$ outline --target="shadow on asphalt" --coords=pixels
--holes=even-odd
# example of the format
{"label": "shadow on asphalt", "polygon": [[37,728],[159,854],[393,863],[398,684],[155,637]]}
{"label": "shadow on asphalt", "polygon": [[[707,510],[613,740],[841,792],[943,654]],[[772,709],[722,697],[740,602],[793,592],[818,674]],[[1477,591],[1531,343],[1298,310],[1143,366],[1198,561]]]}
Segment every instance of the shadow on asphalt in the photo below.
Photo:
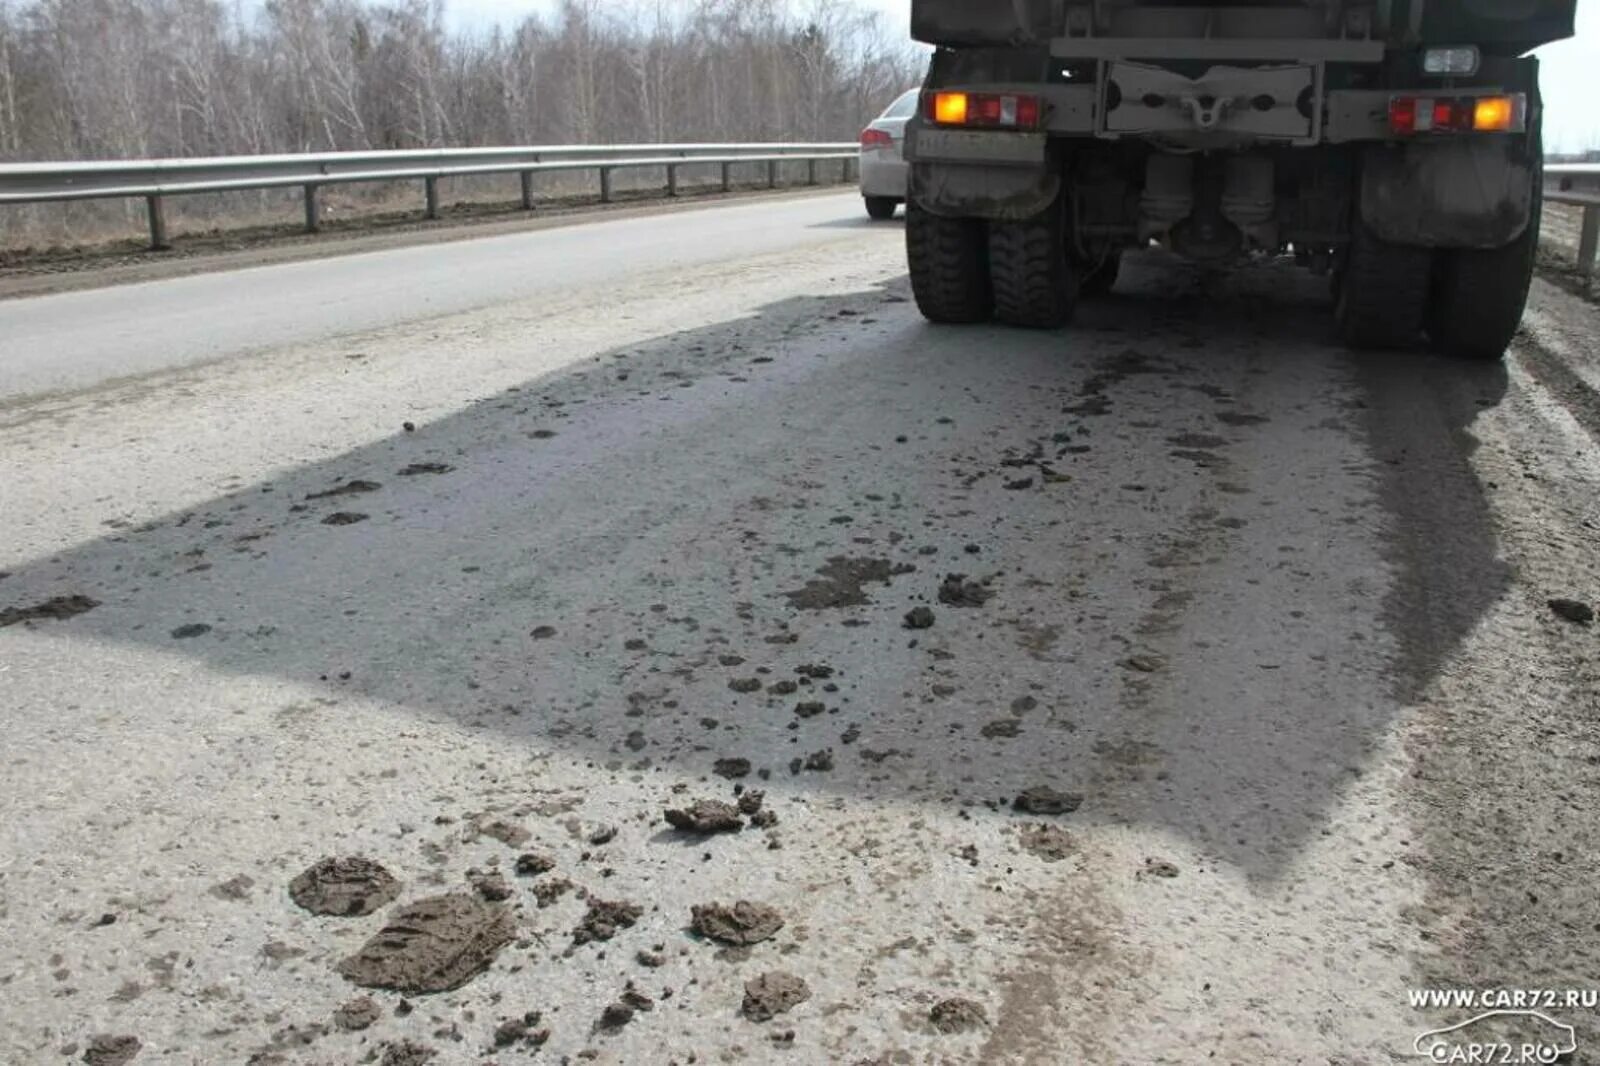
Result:
{"label": "shadow on asphalt", "polygon": [[[1321,287],[1270,264],[1222,280],[1155,258],[1130,263],[1124,291],[1087,304],[1068,334],[932,329],[914,318],[902,279],[854,296],[785,300],[752,319],[659,338],[481,400],[456,414],[21,567],[0,585],[0,608],[79,592],[102,606],[68,621],[36,623],[51,636],[138,644],[230,674],[324,686],[331,700],[372,699],[625,771],[708,774],[716,758],[747,757],[777,788],[996,809],[1038,783],[1087,793],[1077,820],[1164,828],[1260,879],[1276,879],[1311,840],[1393,716],[1393,698],[1420,690],[1507,586],[1486,501],[1469,467],[1472,419],[1505,392],[1505,372],[1408,353],[1352,359],[1333,344]],[[955,570],[987,582],[994,595],[983,607],[951,607],[937,598],[942,576]],[[1383,663],[1384,634],[1363,630],[1381,594],[1398,663]],[[828,559],[871,570],[882,580],[827,579]],[[910,632],[900,620],[915,605],[936,610],[935,628]],[[830,749],[834,769],[790,771],[790,761]],[[1386,550],[1394,579],[1349,571]],[[807,610],[786,594],[809,586],[829,606]]]}

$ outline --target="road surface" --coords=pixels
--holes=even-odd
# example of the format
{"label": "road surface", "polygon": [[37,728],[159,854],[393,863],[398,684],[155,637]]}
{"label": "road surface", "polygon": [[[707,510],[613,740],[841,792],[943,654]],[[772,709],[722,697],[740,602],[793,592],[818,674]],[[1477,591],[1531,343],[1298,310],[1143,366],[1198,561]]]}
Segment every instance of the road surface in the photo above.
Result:
{"label": "road surface", "polygon": [[[1155,255],[1129,261],[1119,286],[1062,334],[928,327],[907,301],[899,224],[867,225],[851,196],[700,212],[0,304],[6,402],[0,409],[0,644],[6,770],[0,782],[0,1060],[50,1063],[141,1046],[137,1062],[487,1062],[604,1062],[1406,1062],[1418,1035],[1477,1012],[1411,1006],[1416,988],[1592,988],[1600,961],[1597,629],[1560,617],[1546,601],[1600,599],[1597,309],[1541,281],[1525,333],[1504,366],[1463,366],[1421,352],[1356,358],[1332,342],[1324,285],[1277,262],[1218,279]],[[356,915],[314,915],[298,875],[334,855],[378,862],[399,882],[363,881]],[[666,810],[766,796],[742,831],[703,835],[669,826]],[[783,921],[719,944],[708,903],[771,906]],[[1600,1047],[1594,1008],[1547,1012]],[[409,902],[452,893],[454,911],[401,912]]]}

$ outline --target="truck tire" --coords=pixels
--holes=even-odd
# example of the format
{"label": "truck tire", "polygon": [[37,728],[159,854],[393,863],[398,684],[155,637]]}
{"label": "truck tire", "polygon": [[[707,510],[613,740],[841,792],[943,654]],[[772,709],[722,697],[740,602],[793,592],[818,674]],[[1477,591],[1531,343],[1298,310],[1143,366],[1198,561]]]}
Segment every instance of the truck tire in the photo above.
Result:
{"label": "truck tire", "polygon": [[1110,292],[1114,285],[1120,272],[1121,252],[1111,252],[1096,265],[1083,272],[1080,287],[1080,294],[1094,296],[1103,295]]}
{"label": "truck tire", "polygon": [[892,197],[874,196],[864,196],[865,210],[871,219],[881,221],[892,219],[899,202]]}
{"label": "truck tire", "polygon": [[1444,353],[1466,359],[1493,361],[1502,359],[1522,319],[1533,274],[1542,218],[1542,176],[1537,176],[1530,217],[1522,235],[1502,248],[1483,250],[1453,250],[1440,252],[1426,328],[1434,345]]}
{"label": "truck tire", "polygon": [[1380,240],[1357,221],[1337,284],[1334,312],[1342,341],[1354,349],[1402,348],[1414,343],[1422,333],[1428,302],[1433,253],[1427,248],[1390,244]]}
{"label": "truck tire", "polygon": [[1071,320],[1078,294],[1077,271],[1068,253],[1060,199],[1043,213],[1024,220],[989,222],[989,260],[994,299],[994,317],[1002,323],[1029,328],[1051,329],[1064,326]]}
{"label": "truck tire", "polygon": [[925,211],[913,200],[908,200],[906,214],[906,235],[909,270],[914,298],[923,316],[934,323],[963,324],[987,321],[993,308],[984,224],[981,220],[944,218]]}

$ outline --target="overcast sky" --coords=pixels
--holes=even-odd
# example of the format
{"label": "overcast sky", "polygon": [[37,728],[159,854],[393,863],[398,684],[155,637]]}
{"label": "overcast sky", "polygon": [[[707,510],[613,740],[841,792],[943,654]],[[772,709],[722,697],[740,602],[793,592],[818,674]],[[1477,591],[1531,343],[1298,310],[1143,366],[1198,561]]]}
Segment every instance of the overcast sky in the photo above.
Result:
{"label": "overcast sky", "polygon": [[[1566,152],[1600,147],[1600,0],[1585,0],[1578,8],[1578,33],[1576,38],[1543,49],[1543,83],[1547,109],[1544,143],[1548,151]],[[531,11],[546,11],[555,7],[555,0],[445,0],[451,21],[457,26],[480,26],[498,20],[508,23]],[[859,0],[867,6],[882,10],[890,23],[898,32],[908,32],[909,0]]]}

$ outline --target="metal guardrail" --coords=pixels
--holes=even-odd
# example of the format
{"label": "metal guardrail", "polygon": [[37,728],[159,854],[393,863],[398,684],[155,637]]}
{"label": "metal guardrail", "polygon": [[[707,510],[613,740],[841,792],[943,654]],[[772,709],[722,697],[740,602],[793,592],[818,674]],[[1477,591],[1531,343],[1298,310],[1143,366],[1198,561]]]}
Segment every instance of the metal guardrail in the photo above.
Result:
{"label": "metal guardrail", "polygon": [[1583,207],[1578,256],[1578,272],[1587,281],[1594,273],[1597,252],[1600,248],[1600,164],[1547,164],[1544,169],[1544,195],[1546,201]]}
{"label": "metal guardrail", "polygon": [[667,196],[677,196],[681,167],[719,167],[722,191],[730,190],[734,165],[765,164],[767,187],[776,187],[782,162],[807,162],[809,184],[819,184],[818,163],[840,161],[842,180],[849,181],[858,148],[854,142],[801,144],[707,144],[519,147],[357,152],[145,160],[0,164],[0,205],[141,197],[146,199],[152,249],[169,247],[163,205],[168,196],[289,187],[303,188],[306,231],[315,233],[321,224],[317,190],[324,185],[387,181],[421,180],[424,184],[426,218],[439,217],[438,181],[447,178],[472,175],[519,174],[523,209],[535,208],[531,176],[540,172],[597,170],[602,203],[613,200],[612,173],[621,169],[665,168]]}

